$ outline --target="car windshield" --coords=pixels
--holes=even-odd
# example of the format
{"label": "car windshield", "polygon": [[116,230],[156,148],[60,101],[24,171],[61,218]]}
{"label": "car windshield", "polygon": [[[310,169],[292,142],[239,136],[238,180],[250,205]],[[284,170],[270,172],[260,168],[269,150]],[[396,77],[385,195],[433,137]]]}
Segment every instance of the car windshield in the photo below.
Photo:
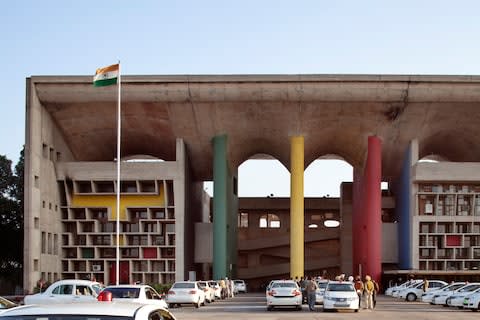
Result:
{"label": "car windshield", "polygon": [[140,288],[127,288],[120,287],[116,288],[110,288],[104,289],[112,293],[112,298],[139,298]]}
{"label": "car windshield", "polygon": [[172,288],[179,289],[188,289],[195,288],[195,287],[194,283],[175,283],[172,287]]}
{"label": "car windshield", "polygon": [[337,284],[331,284],[329,285],[327,290],[330,291],[355,291],[352,283],[339,283]]}
{"label": "car windshield", "polygon": [[295,288],[296,286],[296,284],[295,283],[287,282],[279,282],[272,284],[271,288],[284,288],[282,287],[289,288]]}
{"label": "car windshield", "polygon": [[328,283],[329,282],[317,282],[318,287],[321,289],[325,289]]}

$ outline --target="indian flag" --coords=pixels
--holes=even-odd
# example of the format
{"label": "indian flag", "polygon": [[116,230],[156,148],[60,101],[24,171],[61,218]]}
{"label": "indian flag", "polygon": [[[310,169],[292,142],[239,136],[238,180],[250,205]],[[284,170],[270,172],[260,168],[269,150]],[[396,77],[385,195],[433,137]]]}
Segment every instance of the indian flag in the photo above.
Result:
{"label": "indian flag", "polygon": [[119,74],[119,64],[115,64],[106,67],[100,68],[97,69],[95,74],[93,78],[93,85],[96,87],[106,86],[116,84]]}

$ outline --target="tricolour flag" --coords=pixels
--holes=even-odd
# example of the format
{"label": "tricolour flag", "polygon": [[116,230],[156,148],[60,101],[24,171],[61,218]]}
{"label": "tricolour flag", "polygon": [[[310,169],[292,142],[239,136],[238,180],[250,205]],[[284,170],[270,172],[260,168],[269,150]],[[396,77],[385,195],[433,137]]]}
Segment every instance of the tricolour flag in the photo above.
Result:
{"label": "tricolour flag", "polygon": [[96,87],[106,86],[116,84],[119,76],[119,64],[115,64],[106,67],[100,68],[97,69],[94,77],[93,78],[93,85]]}

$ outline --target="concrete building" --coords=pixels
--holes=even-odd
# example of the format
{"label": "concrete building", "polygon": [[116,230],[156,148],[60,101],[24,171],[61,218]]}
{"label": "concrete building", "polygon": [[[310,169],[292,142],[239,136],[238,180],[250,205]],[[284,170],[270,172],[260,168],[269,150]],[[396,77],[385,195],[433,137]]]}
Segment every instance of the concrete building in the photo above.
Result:
{"label": "concrete building", "polygon": [[[112,232],[116,209],[113,198],[119,187],[122,194],[120,219],[123,234],[120,238],[122,281],[167,282],[192,276],[189,271],[202,272],[197,264],[207,263],[209,250],[194,247],[210,231],[212,278],[242,274],[243,257],[237,228],[238,212],[238,166],[253,156],[267,154],[279,160],[291,173],[291,197],[288,201],[289,219],[289,276],[303,276],[311,262],[305,260],[305,240],[309,241],[303,191],[303,170],[314,160],[323,157],[340,157],[353,166],[354,176],[351,193],[351,217],[342,218],[340,265],[347,273],[368,273],[380,279],[384,262],[381,181],[388,181],[396,200],[398,241],[398,261],[388,261],[407,273],[419,269],[468,272],[476,267],[478,226],[476,185],[480,179],[475,172],[480,156],[478,129],[478,105],[480,101],[480,77],[461,76],[261,75],[233,76],[122,76],[122,185],[117,186],[115,175],[117,91],[115,87],[93,88],[90,76],[34,76],[27,79],[25,182],[25,237],[24,286],[29,292],[40,278],[51,281],[59,278],[93,276],[111,283],[115,260],[111,249],[118,243]],[[214,180],[214,192],[211,219],[201,182]],[[420,164],[417,160],[433,156],[445,162]],[[165,160],[161,162],[127,161],[146,157]]]}

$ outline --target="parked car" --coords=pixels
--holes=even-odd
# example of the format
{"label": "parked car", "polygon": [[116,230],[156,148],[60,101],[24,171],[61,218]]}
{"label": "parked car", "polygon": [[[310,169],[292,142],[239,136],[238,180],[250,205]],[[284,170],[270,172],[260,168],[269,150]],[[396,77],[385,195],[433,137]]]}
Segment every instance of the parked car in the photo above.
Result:
{"label": "parked car", "polygon": [[70,280],[60,280],[50,285],[44,292],[25,296],[24,299],[24,304],[39,304],[62,303],[83,302],[96,301],[98,295],[103,288],[101,284],[97,282],[85,280],[68,279]]}
{"label": "parked car", "polygon": [[198,281],[199,287],[204,291],[205,295],[205,301],[209,303],[216,301],[215,300],[215,293],[214,289],[210,286],[208,281]]}
{"label": "parked car", "polygon": [[469,295],[464,298],[463,307],[467,309],[469,309],[473,311],[479,311],[480,309],[480,292],[476,292]]}
{"label": "parked car", "polygon": [[17,304],[5,298],[0,296],[0,310],[12,308],[16,306],[17,306]]}
{"label": "parked car", "polygon": [[338,310],[353,310],[358,313],[359,307],[359,298],[357,293],[352,282],[340,281],[329,281],[325,289],[323,300],[323,311]]}
{"label": "parked car", "polygon": [[450,307],[454,307],[463,308],[465,298],[473,293],[479,292],[480,290],[480,284],[475,285],[467,286],[461,291],[459,291],[450,296],[446,301],[446,304]]}
{"label": "parked car", "polygon": [[420,280],[411,280],[407,281],[398,285],[392,286],[386,289],[385,291],[385,295],[388,296],[393,296],[393,293],[404,289],[408,286],[412,284],[412,282],[419,282]]}
{"label": "parked car", "polygon": [[391,296],[394,297],[399,297],[400,291],[401,291],[405,289],[410,288],[417,285],[423,281],[418,279],[414,280],[411,280],[406,283],[405,284],[393,289],[391,292]]}
{"label": "parked car", "polygon": [[[406,300],[410,302],[415,301],[422,296],[423,293],[424,281],[423,281],[416,284],[415,285],[404,289],[399,292],[399,297]],[[438,280],[428,280],[428,286],[427,291],[438,289],[448,284],[444,281]]]}
{"label": "parked car", "polygon": [[194,281],[180,281],[174,283],[168,292],[166,299],[169,307],[173,307],[175,305],[189,304],[193,304],[197,308],[205,304],[205,294],[203,290],[199,287],[198,282]]}
{"label": "parked car", "polygon": [[442,287],[437,290],[431,290],[422,294],[421,300],[422,302],[426,302],[432,304],[432,300],[435,295],[439,295],[445,292],[455,290],[465,285],[465,282],[456,282],[448,284],[443,287]]}
{"label": "parked car", "polygon": [[247,286],[244,280],[242,280],[236,279],[238,280],[234,280],[234,285],[238,293],[246,293],[247,291]]}
{"label": "parked car", "polygon": [[87,302],[79,304],[65,303],[57,304],[53,309],[51,305],[28,305],[20,306],[3,311],[0,315],[0,319],[52,319],[73,320],[84,319],[107,320],[115,319],[116,320],[175,320],[175,317],[172,313],[158,305],[115,301],[107,302],[96,302]]}
{"label": "parked car", "polygon": [[469,289],[473,286],[477,286],[479,284],[477,283],[468,283],[454,290],[447,291],[443,292],[440,292],[433,297],[432,300],[432,304],[439,305],[448,306],[447,300],[453,295],[455,295],[466,290],[471,290]]}
{"label": "parked car", "polygon": [[322,279],[318,280],[316,280],[318,288],[316,291],[316,304],[320,304],[319,305],[323,304],[324,295],[325,289],[328,283],[328,280]]}
{"label": "parked car", "polygon": [[297,310],[301,310],[302,306],[302,294],[300,289],[298,285],[295,281],[291,280],[275,280],[270,283],[266,292],[267,308],[268,312],[272,310],[276,307],[293,307]]}
{"label": "parked car", "polygon": [[156,304],[164,308],[169,308],[163,296],[158,293],[155,289],[148,285],[111,285],[113,286],[108,286],[102,290],[97,299],[100,301],[105,298],[102,296],[107,292],[111,292],[112,296],[112,299],[117,300],[135,302],[145,303],[152,304]]}
{"label": "parked car", "polygon": [[208,281],[208,282],[211,288],[213,288],[215,297],[215,299],[222,299],[222,289],[217,281],[212,280]]}

